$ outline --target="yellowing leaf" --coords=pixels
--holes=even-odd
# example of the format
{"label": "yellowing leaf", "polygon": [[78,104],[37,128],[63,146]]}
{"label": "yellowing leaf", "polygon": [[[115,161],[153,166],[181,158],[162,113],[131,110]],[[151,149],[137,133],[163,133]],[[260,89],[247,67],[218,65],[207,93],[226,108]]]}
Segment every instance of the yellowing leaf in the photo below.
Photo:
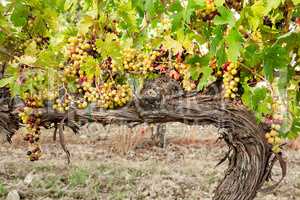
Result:
{"label": "yellowing leaf", "polygon": [[81,20],[79,24],[79,33],[82,34],[86,34],[89,30],[90,27],[94,24],[94,20],[91,16],[87,15],[85,16],[84,16]]}
{"label": "yellowing leaf", "polygon": [[167,36],[163,42],[164,47],[166,47],[168,49],[173,49],[175,53],[183,51],[183,49],[182,44],[177,41],[173,39],[169,36]]}
{"label": "yellowing leaf", "polygon": [[34,64],[36,61],[37,60],[36,57],[32,56],[24,55],[19,58],[19,62],[23,64],[30,65]]}

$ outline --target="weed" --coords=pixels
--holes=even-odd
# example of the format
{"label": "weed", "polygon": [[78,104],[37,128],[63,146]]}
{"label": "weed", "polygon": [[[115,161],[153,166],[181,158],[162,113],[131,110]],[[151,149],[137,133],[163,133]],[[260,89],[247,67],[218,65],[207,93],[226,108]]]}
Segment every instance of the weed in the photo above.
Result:
{"label": "weed", "polygon": [[82,169],[78,168],[74,170],[73,170],[70,175],[69,178],[69,184],[73,187],[80,186],[84,186],[86,183],[89,177],[89,173],[86,169]]}
{"label": "weed", "polygon": [[2,197],[6,195],[7,191],[4,185],[0,182],[0,197]]}

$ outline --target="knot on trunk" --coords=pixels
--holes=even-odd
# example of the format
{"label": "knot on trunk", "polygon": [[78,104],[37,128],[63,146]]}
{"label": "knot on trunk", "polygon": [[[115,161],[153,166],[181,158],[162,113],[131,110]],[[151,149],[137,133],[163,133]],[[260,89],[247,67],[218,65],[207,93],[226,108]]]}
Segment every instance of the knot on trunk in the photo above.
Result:
{"label": "knot on trunk", "polygon": [[143,108],[143,110],[147,110],[160,109],[165,103],[169,99],[173,98],[176,96],[183,96],[184,92],[180,84],[180,83],[175,80],[168,77],[162,77],[152,80],[147,80],[144,85],[143,87],[138,94],[139,106]]}

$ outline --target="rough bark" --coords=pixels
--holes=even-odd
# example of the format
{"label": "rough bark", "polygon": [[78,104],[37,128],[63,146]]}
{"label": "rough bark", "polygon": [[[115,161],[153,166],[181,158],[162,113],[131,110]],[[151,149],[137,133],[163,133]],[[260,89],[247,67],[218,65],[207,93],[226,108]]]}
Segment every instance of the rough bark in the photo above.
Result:
{"label": "rough bark", "polygon": [[[228,145],[229,152],[225,158],[229,160],[228,168],[225,172],[225,175],[215,191],[213,200],[251,200],[255,198],[257,192],[269,177],[273,164],[274,159],[269,145],[265,142],[264,134],[268,128],[261,124],[257,124],[255,116],[243,106],[236,102],[226,101],[214,92],[211,94],[211,88],[220,88],[216,85],[209,88],[209,93],[203,94],[196,93],[189,95],[185,94],[176,82],[163,78],[152,81],[146,82],[144,88],[139,92],[135,94],[134,101],[130,104],[117,110],[109,110],[99,109],[93,106],[87,110],[71,110],[68,114],[54,112],[52,109],[42,109],[41,121],[45,127],[50,127],[50,123],[60,124],[60,137],[63,138],[62,128],[63,124],[72,128],[76,132],[81,125],[90,121],[106,124],[113,123],[134,125],[146,122],[151,123],[181,122],[187,124],[193,124],[202,125],[213,124],[221,130],[227,130],[220,132],[221,136]],[[0,111],[5,116],[3,121],[12,120],[13,115]],[[0,119],[0,126],[4,127],[7,131],[9,129]]]}

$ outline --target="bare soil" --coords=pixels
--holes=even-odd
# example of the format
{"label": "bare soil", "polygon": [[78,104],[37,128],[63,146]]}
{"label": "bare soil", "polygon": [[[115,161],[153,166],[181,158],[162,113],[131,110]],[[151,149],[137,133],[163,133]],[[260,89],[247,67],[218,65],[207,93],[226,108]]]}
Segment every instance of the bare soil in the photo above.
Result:
{"label": "bare soil", "polygon": [[[33,163],[26,159],[26,145],[22,140],[22,131],[15,137],[12,145],[0,143],[0,199],[5,199],[10,191],[17,190],[22,199],[31,200],[52,200],[56,199],[67,200],[81,199],[86,200],[105,200],[132,199],[142,200],[146,199],[165,200],[177,200],[181,199],[192,200],[207,200],[212,198],[213,192],[219,180],[223,177],[227,161],[217,167],[215,166],[227,151],[225,143],[217,142],[217,130],[213,127],[190,127],[177,124],[168,125],[166,137],[167,143],[166,148],[160,148],[151,144],[149,130],[139,127],[132,131],[135,136],[128,136],[129,129],[115,126],[104,128],[98,125],[93,124],[89,127],[85,127],[80,135],[75,136],[66,130],[66,144],[72,155],[70,166],[66,162],[66,157],[60,146],[58,141],[53,142],[51,130],[44,131],[42,141],[44,154],[41,160]],[[300,200],[300,152],[289,148],[285,151],[288,162],[288,175],[280,186],[270,193],[259,193],[256,200]],[[275,166],[273,177],[277,181],[281,175],[280,166]],[[266,186],[273,183],[269,182]]]}

